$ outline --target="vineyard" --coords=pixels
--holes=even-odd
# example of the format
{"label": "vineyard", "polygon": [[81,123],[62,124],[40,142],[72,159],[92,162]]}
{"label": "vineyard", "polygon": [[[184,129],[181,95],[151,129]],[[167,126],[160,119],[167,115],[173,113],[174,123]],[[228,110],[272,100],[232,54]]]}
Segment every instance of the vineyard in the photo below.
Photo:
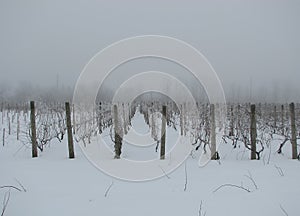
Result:
{"label": "vineyard", "polygon": [[[273,151],[283,155],[285,147],[292,146],[292,155],[287,156],[294,159],[300,158],[297,152],[297,141],[300,137],[300,132],[296,129],[300,127],[300,108],[298,104],[246,104],[226,104],[225,122],[212,116],[215,112],[220,111],[219,105],[214,106],[206,103],[196,103],[197,110],[191,110],[187,104],[176,105],[170,102],[166,104],[166,125],[178,132],[182,136],[187,136],[195,150],[210,151],[218,145],[230,145],[233,151],[248,151],[245,158],[269,161]],[[93,138],[108,130],[112,142],[115,143],[115,134],[120,135],[120,145],[122,145],[122,137],[127,134],[131,127],[131,120],[137,111],[142,115],[151,132],[151,136],[156,143],[156,152],[161,141],[162,111],[163,104],[159,102],[141,102],[130,105],[126,103],[120,103],[114,106],[110,103],[100,102],[95,106],[71,106],[71,130],[73,135],[72,139],[77,143],[82,142],[85,146],[89,144]],[[35,130],[35,142],[32,136],[32,123],[30,105],[25,103],[13,105],[2,103],[1,108],[1,118],[2,146],[9,145],[6,141],[8,137],[13,137],[22,144],[22,148],[32,148],[32,143],[36,142],[36,148],[42,152],[54,140],[61,142],[67,138],[66,108],[64,103],[36,103],[34,112]],[[212,159],[222,159],[222,153],[215,150],[212,154]],[[219,138],[216,144],[216,133]]]}

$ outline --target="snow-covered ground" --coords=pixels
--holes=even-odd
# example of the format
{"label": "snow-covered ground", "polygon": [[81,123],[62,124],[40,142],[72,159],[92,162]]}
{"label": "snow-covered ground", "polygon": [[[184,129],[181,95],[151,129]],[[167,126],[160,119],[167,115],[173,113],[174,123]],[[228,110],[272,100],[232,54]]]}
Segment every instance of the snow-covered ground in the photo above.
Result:
{"label": "snow-covered ground", "polygon": [[[221,161],[212,161],[202,168],[198,166],[199,153],[195,152],[185,163],[173,172],[156,180],[138,183],[119,180],[105,174],[93,166],[87,159],[78,144],[75,142],[76,158],[72,160],[68,159],[66,138],[62,143],[54,141],[35,159],[31,159],[31,149],[25,147],[17,140],[15,135],[6,136],[6,146],[0,146],[0,186],[17,186],[21,191],[11,188],[10,198],[4,215],[40,216],[65,215],[79,216],[84,215],[128,215],[132,216],[149,215],[170,215],[175,216],[189,215],[228,215],[232,216],[249,215],[296,215],[300,215],[300,209],[298,205],[300,194],[300,161],[289,159],[290,153],[289,144],[284,149],[284,155],[276,155],[276,148],[272,149],[270,153],[271,158],[268,164],[266,158],[269,154],[269,149],[265,149],[265,158],[259,161],[252,161],[248,159],[250,153],[241,147],[233,151],[231,144],[223,144],[220,148]],[[142,155],[152,158],[157,156],[154,144],[149,149],[144,148],[137,153],[132,146],[124,145],[124,157],[129,158],[136,156],[135,160],[140,160]],[[148,130],[142,121],[143,117],[137,113],[132,122],[141,128],[141,134]],[[0,188],[0,212],[2,209],[2,201],[9,188]],[[175,136],[176,132],[168,128],[167,135],[167,145],[172,145],[168,141],[173,139],[169,136]],[[224,186],[229,183],[235,186]],[[239,185],[245,189],[234,187]]]}

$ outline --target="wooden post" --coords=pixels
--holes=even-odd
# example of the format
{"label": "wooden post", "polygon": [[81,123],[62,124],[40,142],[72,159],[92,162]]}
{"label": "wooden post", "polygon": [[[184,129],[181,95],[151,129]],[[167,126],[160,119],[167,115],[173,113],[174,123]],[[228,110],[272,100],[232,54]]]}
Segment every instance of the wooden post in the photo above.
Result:
{"label": "wooden post", "polygon": [[184,104],[184,109],[185,115],[183,117],[183,122],[184,128],[183,133],[184,131],[184,136],[186,136],[187,128],[187,112],[186,114],[187,110],[186,101]]}
{"label": "wooden post", "polygon": [[65,104],[66,114],[67,134],[68,132],[68,142],[69,158],[71,159],[75,158],[73,142],[72,130],[71,119],[71,115],[70,106],[69,102],[66,102]]}
{"label": "wooden post", "polygon": [[183,136],[184,125],[183,120],[183,114],[184,116],[183,111],[183,107],[181,103],[180,108],[180,122],[181,136]]}
{"label": "wooden post", "polygon": [[5,146],[5,128],[3,128],[3,146]]}
{"label": "wooden post", "polygon": [[251,120],[250,132],[251,142],[251,160],[255,160],[256,158],[256,146],[257,132],[256,123],[255,108],[255,104],[252,104],[251,107],[251,112],[250,116]]}
{"label": "wooden post", "polygon": [[276,129],[277,125],[277,108],[275,104],[274,106],[274,131]]}
{"label": "wooden post", "polygon": [[229,136],[234,136],[234,119],[233,108],[233,104],[230,109],[230,127]]}
{"label": "wooden post", "polygon": [[241,119],[240,114],[241,106],[242,105],[238,104],[237,111],[237,128],[236,126],[237,130],[240,130],[241,123]]}
{"label": "wooden post", "polygon": [[20,126],[20,119],[19,118],[20,114],[18,112],[17,117],[17,140],[19,140]]}
{"label": "wooden post", "polygon": [[283,136],[284,134],[284,129],[285,131],[284,126],[285,128],[284,123],[284,105],[281,105],[281,128],[282,132],[281,130],[282,134]]}
{"label": "wooden post", "polygon": [[32,150],[32,155],[33,159],[34,157],[38,157],[38,151],[37,147],[38,149],[36,134],[36,130],[35,113],[35,105],[34,101],[31,101],[30,103],[31,115],[30,113],[31,123],[31,134]]}
{"label": "wooden post", "polygon": [[218,158],[218,154],[216,150],[216,132],[215,115],[215,106],[216,105],[212,104],[210,106],[210,115],[211,125],[210,129],[211,135],[210,133],[211,137],[211,159],[213,160],[217,160]]}
{"label": "wooden post", "polygon": [[101,115],[102,109],[102,104],[100,101],[99,105],[98,118],[98,129],[100,135],[102,132],[102,113]]}
{"label": "wooden post", "polygon": [[291,136],[292,152],[292,159],[297,159],[297,147],[296,132],[295,115],[295,107],[294,103],[291,103],[290,105],[290,109],[291,125]]}
{"label": "wooden post", "polygon": [[8,121],[8,135],[11,135],[11,119],[9,115],[7,119]]}
{"label": "wooden post", "polygon": [[165,159],[165,151],[166,135],[166,124],[167,110],[165,104],[162,108],[162,118],[161,135],[161,142],[160,155],[160,159],[163,160]]}
{"label": "wooden post", "polygon": [[115,105],[113,106],[114,116],[114,121],[115,137],[115,146],[114,144],[115,152],[115,159],[120,159],[120,156],[122,152],[122,138],[121,125],[119,125],[118,116],[118,109],[117,105]]}
{"label": "wooden post", "polygon": [[156,130],[155,120],[154,115],[155,111],[153,106],[153,102],[152,104],[151,113],[152,113],[151,118],[151,135],[154,140],[157,141]]}

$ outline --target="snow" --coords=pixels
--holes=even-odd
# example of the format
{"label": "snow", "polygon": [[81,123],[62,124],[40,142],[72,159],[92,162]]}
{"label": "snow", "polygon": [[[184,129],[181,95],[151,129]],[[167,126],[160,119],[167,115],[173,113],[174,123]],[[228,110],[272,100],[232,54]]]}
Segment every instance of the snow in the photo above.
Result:
{"label": "snow", "polygon": [[[9,185],[21,188],[18,181],[24,186],[27,192],[11,189],[11,196],[4,215],[40,216],[65,215],[79,216],[84,215],[128,215],[132,216],[149,215],[199,215],[200,204],[202,201],[202,215],[229,215],[233,216],[238,215],[285,215],[282,208],[290,215],[299,215],[300,209],[298,202],[300,194],[300,161],[289,159],[290,149],[288,145],[283,149],[285,155],[276,155],[276,148],[271,149],[270,160],[268,164],[269,149],[265,149],[265,154],[261,161],[252,161],[248,159],[250,152],[241,147],[233,151],[231,144],[221,144],[220,150],[221,161],[212,161],[202,168],[198,166],[200,152],[195,152],[176,170],[155,180],[142,182],[133,182],[116,179],[97,169],[87,158],[88,151],[82,151],[79,143],[75,143],[76,159],[68,159],[66,138],[60,143],[55,140],[43,152],[39,152],[39,158],[31,159],[31,149],[24,146],[21,142],[16,140],[16,136],[13,132],[12,135],[6,136],[6,146],[0,146],[0,186]],[[155,151],[155,143],[137,150],[137,146],[124,144],[124,158],[120,160],[114,160],[111,152],[106,155],[106,160],[114,163],[118,166],[127,159],[141,160],[143,155],[149,159],[155,159],[159,156]],[[137,113],[133,120],[133,126],[139,128],[138,132],[142,134],[149,132],[141,119],[144,118]],[[172,141],[179,133],[169,128],[167,132],[167,146],[171,146]],[[239,188],[229,187],[223,187],[215,192],[212,192],[225,183],[244,187],[252,192],[247,192]],[[7,188],[0,190],[0,199],[3,199]],[[97,146],[97,137],[87,147]],[[166,166],[176,158],[171,155],[171,159],[167,157]],[[256,189],[254,184],[246,175],[251,175],[258,188]],[[105,136],[105,141],[109,143],[109,136]],[[283,170],[283,176],[279,173],[278,169]],[[1,131],[6,124],[0,124]],[[128,140],[133,135],[129,131]],[[111,141],[108,147],[113,145]],[[186,191],[183,190],[186,183]],[[105,130],[104,135],[109,132]]]}

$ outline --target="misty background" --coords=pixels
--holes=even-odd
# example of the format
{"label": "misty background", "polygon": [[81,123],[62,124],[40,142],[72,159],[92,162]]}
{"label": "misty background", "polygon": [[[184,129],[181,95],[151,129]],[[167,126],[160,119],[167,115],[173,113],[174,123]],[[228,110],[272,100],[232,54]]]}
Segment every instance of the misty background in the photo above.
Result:
{"label": "misty background", "polygon": [[[17,0],[0,0],[0,100],[29,100],[36,97],[43,98],[56,98],[60,96],[63,100],[71,98],[76,81],[82,70],[89,60],[102,49],[119,40],[130,37],[150,34],[170,36],[184,41],[190,44],[200,51],[209,61],[218,75],[223,85],[227,99],[242,102],[281,102],[300,101],[300,72],[300,64],[299,57],[300,43],[299,14],[300,2],[296,0],[230,0],[226,1],[218,0],[194,0],[182,1],[176,0],[152,1],[140,0],[116,1],[93,0],[89,1],[68,0],[60,1],[56,0],[48,1],[29,0],[25,1]],[[197,94],[203,95],[203,88],[193,81],[193,77],[187,76],[183,69],[169,62],[163,62],[159,60],[145,59],[130,62],[114,71],[107,80],[101,91],[107,95],[111,95],[128,76],[142,71],[157,70],[166,71],[182,80]]]}

